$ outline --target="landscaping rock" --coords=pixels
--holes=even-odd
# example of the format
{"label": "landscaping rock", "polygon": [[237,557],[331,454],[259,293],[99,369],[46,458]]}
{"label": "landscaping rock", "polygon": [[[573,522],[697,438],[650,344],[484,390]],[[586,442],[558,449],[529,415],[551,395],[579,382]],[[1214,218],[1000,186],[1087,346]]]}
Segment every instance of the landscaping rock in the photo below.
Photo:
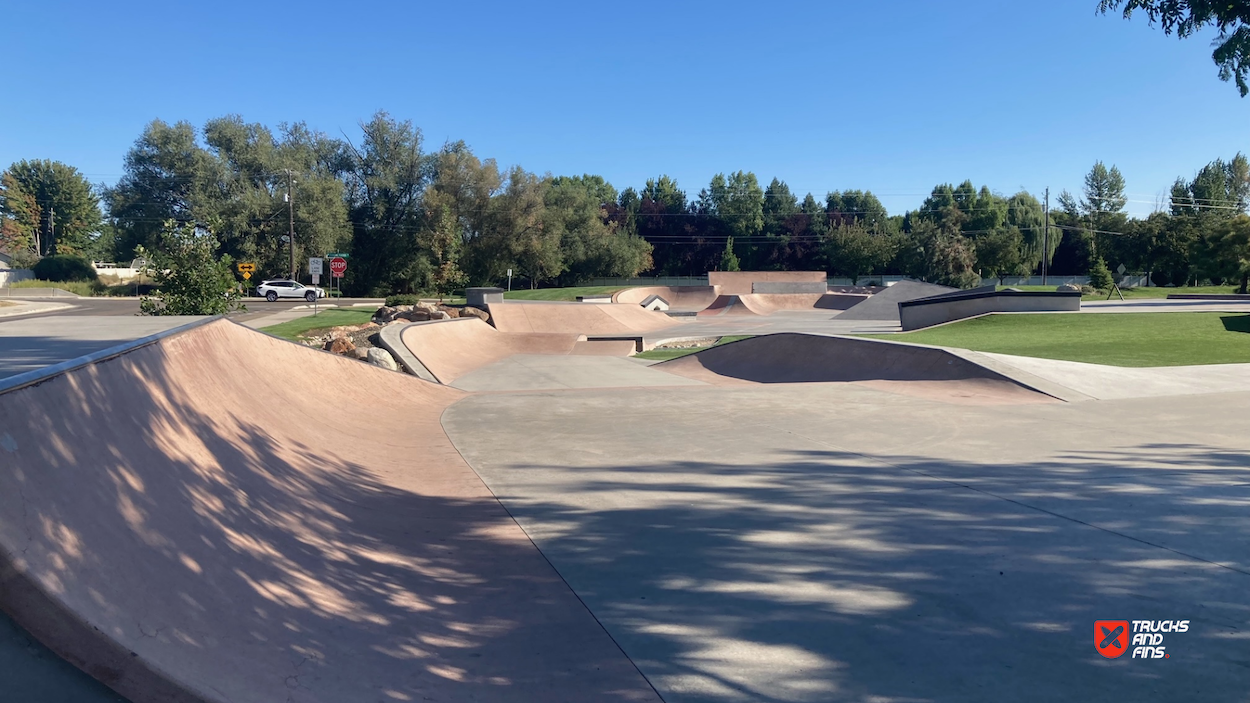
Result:
{"label": "landscaping rock", "polygon": [[357,347],[352,340],[345,336],[338,336],[325,344],[324,349],[338,355],[353,355]]}
{"label": "landscaping rock", "polygon": [[455,319],[460,317],[459,309],[454,307],[443,305],[439,305],[437,310],[447,314],[450,318]]}
{"label": "landscaping rock", "polygon": [[489,322],[489,313],[480,309],[467,306],[459,309],[460,315],[462,317],[468,317],[470,316],[477,317],[484,322]]}
{"label": "landscaping rock", "polygon": [[451,316],[446,312],[439,310],[430,313],[430,319],[439,320],[444,320],[451,319]]}
{"label": "landscaping rock", "polygon": [[388,351],[376,347],[368,350],[367,355],[367,359],[368,363],[394,371],[398,371],[398,365],[393,357]]}
{"label": "landscaping rock", "polygon": [[416,309],[409,311],[401,312],[395,315],[394,321],[407,321],[411,322],[426,321],[434,318],[435,313],[422,309]]}
{"label": "landscaping rock", "polygon": [[1076,285],[1072,284],[1062,284],[1056,288],[1056,292],[1081,292],[1082,290],[1081,286]]}
{"label": "landscaping rock", "polygon": [[359,360],[364,361],[368,361],[368,356],[369,348],[365,348],[357,347],[354,352],[355,357]]}

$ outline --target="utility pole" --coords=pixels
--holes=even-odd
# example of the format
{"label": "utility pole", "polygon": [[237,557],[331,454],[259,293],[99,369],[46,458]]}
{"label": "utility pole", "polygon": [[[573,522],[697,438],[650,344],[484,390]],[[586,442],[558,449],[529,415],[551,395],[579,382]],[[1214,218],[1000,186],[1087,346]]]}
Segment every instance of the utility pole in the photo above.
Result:
{"label": "utility pole", "polygon": [[[50,204],[49,209],[49,223],[48,236],[45,241],[50,253],[55,241],[55,206]],[[37,252],[37,254],[42,255],[42,252]]]}
{"label": "utility pole", "polygon": [[1041,268],[1043,286],[1047,285],[1048,262],[1049,246],[1049,231],[1050,227],[1049,218],[1049,188],[1045,188],[1044,223],[1044,237]]}
{"label": "utility pole", "polygon": [[293,174],[291,170],[287,168],[288,182],[288,189],[287,196],[289,220],[289,230],[288,234],[289,242],[289,250],[290,276],[291,280],[296,280],[296,270],[294,246],[293,204],[294,200],[293,185]]}

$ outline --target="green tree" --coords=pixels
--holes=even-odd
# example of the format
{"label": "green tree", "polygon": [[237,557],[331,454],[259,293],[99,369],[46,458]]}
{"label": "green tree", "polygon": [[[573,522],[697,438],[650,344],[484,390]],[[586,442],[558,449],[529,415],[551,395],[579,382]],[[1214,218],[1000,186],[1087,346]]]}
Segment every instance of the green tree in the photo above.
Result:
{"label": "green tree", "polygon": [[735,272],[741,270],[740,261],[734,250],[733,236],[726,238],[725,247],[721,259],[721,269],[728,272]]}
{"label": "green tree", "polygon": [[975,244],[976,261],[982,273],[998,279],[1000,286],[1006,276],[1021,275],[1025,270],[1025,241],[1018,228],[1008,226],[997,229],[976,239]]}
{"label": "green tree", "polygon": [[1224,281],[1236,280],[1239,284],[1238,293],[1246,294],[1250,278],[1250,218],[1243,214],[1232,218],[1222,220],[1203,236],[1199,253],[1204,275]]}
{"label": "green tree", "polygon": [[1239,152],[1228,162],[1218,159],[1205,165],[1190,182],[1178,177],[1171,190],[1172,215],[1188,215],[1207,214],[1217,217],[1231,218],[1244,212],[1250,203],[1250,161]]}
{"label": "green tree", "polygon": [[1100,256],[1095,259],[1088,273],[1090,280],[1090,285],[1096,289],[1105,290],[1109,289],[1114,285],[1114,280],[1110,271],[1105,262]]}
{"label": "green tree", "polygon": [[608,208],[614,206],[618,197],[615,189],[600,176],[585,175],[577,177],[558,177],[553,179],[544,194],[545,218],[554,235],[558,231],[565,268],[564,282],[573,285],[595,276],[631,277],[652,266],[651,246],[627,227],[608,218]]}
{"label": "green tree", "polygon": [[343,169],[349,218],[353,230],[352,247],[352,262],[345,285],[359,292],[388,293],[397,291],[411,292],[428,272],[419,265],[417,239],[425,212],[424,195],[435,173],[437,157],[424,153],[422,133],[409,121],[397,121],[384,112],[377,112],[370,121],[361,125],[363,137],[359,146],[349,143],[346,147]]}
{"label": "green tree", "polygon": [[140,302],[141,315],[220,315],[241,308],[239,287],[232,271],[233,260],[229,255],[217,256],[218,242],[213,234],[190,223],[180,224],[170,219],[158,236],[157,246],[150,251],[140,245],[136,253],[147,262],[145,273],[151,277],[157,289],[152,295],[143,297]]}
{"label": "green tree", "polygon": [[13,251],[27,250],[39,256],[57,254],[88,254],[103,225],[99,199],[86,179],[76,168],[51,160],[25,160],[16,162],[0,175],[0,215],[4,221],[0,225],[0,235],[4,244]]}
{"label": "green tree", "polygon": [[1183,39],[1208,26],[1214,26],[1219,32],[1211,58],[1219,68],[1219,76],[1222,81],[1234,80],[1242,97],[1250,93],[1250,85],[1247,81],[1247,75],[1250,71],[1250,3],[1245,0],[1100,0],[1098,7],[1100,14],[1122,9],[1126,19],[1139,9],[1146,14],[1151,25],[1158,23],[1167,35],[1175,34]]}
{"label": "green tree", "polygon": [[859,277],[876,272],[886,265],[895,255],[896,243],[891,235],[873,233],[865,226],[853,221],[845,224],[835,224],[826,236],[823,247],[825,259],[834,273],[851,277],[853,285],[858,285]]}

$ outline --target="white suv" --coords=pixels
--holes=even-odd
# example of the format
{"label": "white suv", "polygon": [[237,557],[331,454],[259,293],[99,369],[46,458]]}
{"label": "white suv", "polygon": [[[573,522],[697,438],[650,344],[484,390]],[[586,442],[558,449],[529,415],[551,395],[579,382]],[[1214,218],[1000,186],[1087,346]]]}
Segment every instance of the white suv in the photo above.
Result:
{"label": "white suv", "polygon": [[303,298],[309,302],[313,302],[319,298],[324,298],[326,294],[325,290],[319,287],[307,286],[295,281],[284,279],[262,281],[256,288],[256,295],[264,297],[270,302],[274,302],[281,298]]}

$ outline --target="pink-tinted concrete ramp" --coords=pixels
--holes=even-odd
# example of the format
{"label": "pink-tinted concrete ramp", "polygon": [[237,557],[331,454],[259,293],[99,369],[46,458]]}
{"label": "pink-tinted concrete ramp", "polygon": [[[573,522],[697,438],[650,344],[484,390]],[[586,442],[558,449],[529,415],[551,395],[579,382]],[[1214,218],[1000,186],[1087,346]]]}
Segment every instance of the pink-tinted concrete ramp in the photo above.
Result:
{"label": "pink-tinted concrete ramp", "polygon": [[827,293],[823,294],[809,293],[799,293],[797,294],[753,294],[737,296],[740,304],[755,314],[768,315],[783,311],[845,310],[868,298],[867,294]]}
{"label": "pink-tinted concrete ramp", "polygon": [[673,311],[700,311],[711,305],[718,295],[718,289],[714,286],[649,286],[621,290],[612,295],[613,303],[640,305],[647,299],[654,295],[664,299]]}
{"label": "pink-tinted concrete ramp", "polygon": [[655,693],[451,445],[438,422],[443,409],[463,395],[456,390],[307,349],[219,320],[161,338],[102,360],[0,385],[0,606],[50,648],[136,703],[174,701],[335,703],[357,701],[657,701]]}
{"label": "pink-tinted concrete ramp", "polygon": [[611,335],[649,332],[681,324],[663,313],[644,309],[635,304],[553,303],[506,302],[489,304],[488,308],[494,325],[500,332],[517,333]]}
{"label": "pink-tinted concrete ramp", "polygon": [[753,315],[758,314],[742,303],[742,296],[734,295],[720,295],[706,308],[697,313],[698,316]]}
{"label": "pink-tinted concrete ramp", "polygon": [[973,404],[1055,402],[1054,398],[1001,374],[942,349],[872,340],[788,333],[754,337],[719,346],[652,366],[656,369],[712,384],[765,383],[851,382],[865,384],[881,390],[948,401]]}
{"label": "pink-tinted concrete ramp", "polygon": [[499,331],[477,318],[461,318],[453,320],[419,323],[406,326],[402,333],[402,343],[440,383],[449,384],[466,373],[517,354],[578,355],[597,355],[628,356],[635,351],[635,343],[628,340],[587,340],[584,335],[569,334],[513,333]]}

